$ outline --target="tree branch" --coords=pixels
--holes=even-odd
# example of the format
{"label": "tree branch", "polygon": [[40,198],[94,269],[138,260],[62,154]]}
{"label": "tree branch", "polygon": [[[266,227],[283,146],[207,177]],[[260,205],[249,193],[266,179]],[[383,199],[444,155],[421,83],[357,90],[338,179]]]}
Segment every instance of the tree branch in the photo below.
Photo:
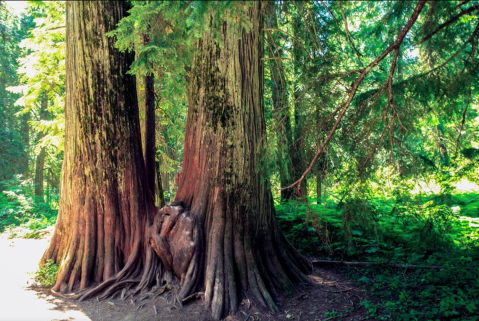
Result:
{"label": "tree branch", "polygon": [[302,182],[307,174],[311,171],[315,162],[321,155],[325,147],[332,138],[335,132],[348,108],[365,76],[375,67],[393,50],[399,47],[408,32],[415,23],[427,0],[421,0],[417,5],[412,15],[399,35],[394,43],[389,46],[378,58],[372,62],[365,68],[354,82],[348,97],[339,114],[337,119],[324,142],[322,143],[309,166],[298,180],[289,186],[282,188],[282,190],[291,188],[297,185],[298,193]]}
{"label": "tree branch", "polygon": [[471,1],[472,0],[465,0],[463,1],[454,7],[454,9],[460,8],[461,6]]}
{"label": "tree branch", "polygon": [[48,29],[46,30],[49,31],[53,31],[60,30],[66,28],[65,24],[64,26],[60,26]]}
{"label": "tree branch", "polygon": [[324,2],[323,0],[320,0],[321,3],[330,14],[332,16],[336,23],[337,24],[338,30],[340,30],[339,21],[337,20],[335,16],[329,8]]}
{"label": "tree branch", "polygon": [[340,2],[338,2],[340,10],[341,13],[344,21],[345,30],[347,37],[348,41],[351,45],[357,56],[358,60],[361,60],[361,56],[362,56],[356,48],[354,44],[351,39],[350,33],[349,33],[347,20],[343,10]]}
{"label": "tree branch", "polygon": [[420,40],[416,45],[418,45],[430,39],[441,30],[451,24],[458,20],[460,17],[466,14],[470,13],[474,11],[479,10],[479,5],[475,5],[455,16],[449,20],[442,24],[431,33]]}

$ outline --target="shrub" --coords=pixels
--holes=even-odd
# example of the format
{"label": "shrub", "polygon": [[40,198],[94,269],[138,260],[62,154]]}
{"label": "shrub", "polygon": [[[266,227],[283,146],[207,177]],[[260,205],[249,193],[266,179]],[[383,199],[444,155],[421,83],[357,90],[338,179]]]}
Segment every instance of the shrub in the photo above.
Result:
{"label": "shrub", "polygon": [[39,269],[35,274],[35,280],[41,284],[46,287],[50,287],[54,285],[56,280],[56,277],[59,265],[55,264],[53,260],[49,259],[42,268]]}

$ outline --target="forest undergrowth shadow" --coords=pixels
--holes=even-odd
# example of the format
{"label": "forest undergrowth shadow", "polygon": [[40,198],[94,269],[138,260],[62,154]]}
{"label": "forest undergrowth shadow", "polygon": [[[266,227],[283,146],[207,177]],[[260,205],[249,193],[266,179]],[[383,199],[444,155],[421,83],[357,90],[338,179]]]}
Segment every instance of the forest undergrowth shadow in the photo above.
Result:
{"label": "forest undergrowth shadow", "polygon": [[[367,266],[339,267],[339,271],[346,274],[370,291],[372,299],[361,303],[367,310],[370,318],[377,320],[399,319],[404,320],[426,320],[447,319],[478,320],[479,304],[479,282],[477,278],[479,250],[479,225],[476,221],[479,213],[479,195],[475,193],[460,193],[447,195],[434,194],[424,197],[403,197],[399,199],[372,198],[368,199],[346,199],[340,203],[331,198],[322,204],[316,204],[292,201],[285,203],[277,202],[276,209],[281,228],[293,244],[306,255],[325,260],[370,262],[375,264]],[[406,264],[420,266],[439,266],[443,268],[390,268],[388,264]],[[315,227],[319,221],[322,227],[320,231]],[[330,244],[321,242],[326,236]]]}

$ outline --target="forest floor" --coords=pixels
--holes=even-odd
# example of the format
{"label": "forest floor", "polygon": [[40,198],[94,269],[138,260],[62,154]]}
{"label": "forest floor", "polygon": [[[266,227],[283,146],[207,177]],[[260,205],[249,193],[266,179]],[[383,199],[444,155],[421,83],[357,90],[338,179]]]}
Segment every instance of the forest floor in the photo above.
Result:
{"label": "forest floor", "polygon": [[[38,267],[38,263],[48,244],[48,235],[42,239],[27,239],[15,238],[9,239],[4,235],[0,235],[0,253],[2,253],[2,264],[0,264],[0,283],[5,291],[0,291],[0,320],[44,321],[57,320],[127,321],[140,320],[183,320],[187,321],[210,320],[210,314],[204,307],[200,299],[193,300],[182,307],[171,304],[171,294],[163,295],[155,299],[146,299],[140,302],[133,302],[129,297],[124,301],[119,298],[98,302],[94,299],[84,302],[72,301],[52,295],[48,289],[40,286],[34,279],[34,272]],[[340,274],[331,268],[316,268],[310,276],[315,284],[301,289],[298,293],[284,293],[276,300],[281,311],[275,314],[255,303],[254,300],[244,299],[237,314],[225,319],[231,321],[280,320],[309,321],[344,320],[362,320],[367,318],[367,314],[360,302],[368,299],[364,289],[357,286],[346,276]]]}

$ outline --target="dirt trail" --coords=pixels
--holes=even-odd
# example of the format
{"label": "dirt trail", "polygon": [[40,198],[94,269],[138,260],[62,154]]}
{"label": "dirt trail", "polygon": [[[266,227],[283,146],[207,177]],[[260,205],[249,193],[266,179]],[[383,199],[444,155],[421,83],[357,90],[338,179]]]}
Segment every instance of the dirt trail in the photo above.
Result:
{"label": "dirt trail", "polygon": [[77,305],[73,304],[64,305],[65,303],[50,295],[49,296],[41,295],[32,287],[33,283],[33,273],[38,267],[38,263],[48,244],[48,240],[44,239],[37,240],[33,239],[12,239],[0,238],[0,251],[2,260],[0,264],[0,283],[2,286],[2,291],[0,291],[0,320],[4,320],[8,321],[17,320],[21,321],[36,320],[40,321],[47,320],[91,320]]}
{"label": "dirt trail", "polygon": [[[210,315],[199,299],[180,307],[172,304],[171,295],[163,295],[155,299],[146,298],[140,302],[140,298],[123,300],[118,298],[99,302],[95,299],[84,302],[73,301],[52,296],[48,290],[39,286],[33,279],[33,272],[37,269],[38,263],[48,244],[48,239],[12,239],[0,238],[0,251],[2,259],[0,266],[0,283],[2,287],[0,294],[0,320],[10,321],[15,320],[23,321],[78,320],[105,321],[162,320],[187,321],[210,320]],[[363,290],[355,286],[345,277],[338,274],[331,268],[316,269],[311,277],[317,284],[303,289],[299,292],[281,294],[277,299],[281,312],[274,314],[245,298],[237,315],[226,318],[227,321],[264,320],[324,321],[329,320],[362,320],[367,315],[358,302],[366,298]]]}

